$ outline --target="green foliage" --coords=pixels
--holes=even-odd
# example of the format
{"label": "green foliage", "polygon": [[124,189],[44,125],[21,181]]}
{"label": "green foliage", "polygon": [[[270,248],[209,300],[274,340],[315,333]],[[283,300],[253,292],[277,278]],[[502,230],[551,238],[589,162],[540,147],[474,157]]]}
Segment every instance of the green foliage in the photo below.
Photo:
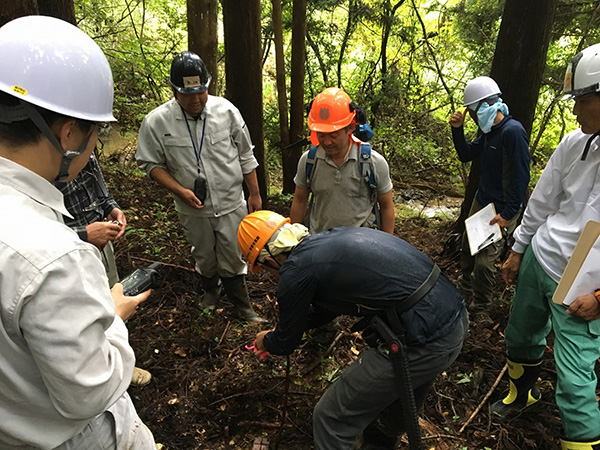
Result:
{"label": "green foliage", "polygon": [[479,74],[488,74],[490,68],[504,5],[504,0],[462,0],[454,7],[449,10],[454,18],[454,23],[461,46],[468,50],[473,72]]}
{"label": "green foliage", "polygon": [[471,383],[472,381],[473,374],[472,373],[468,374],[464,373],[457,373],[457,378],[456,384],[458,384]]}
{"label": "green foliage", "polygon": [[[375,135],[372,146],[387,157],[396,181],[404,182],[416,178],[443,177],[452,182],[465,181],[468,168],[459,163],[454,152],[447,120],[453,111],[462,107],[462,94],[466,82],[475,76],[489,74],[505,0],[328,0],[307,0],[307,25],[306,76],[304,86],[306,104],[325,87],[337,85],[339,76],[342,86],[356,102],[366,107]],[[167,80],[170,62],[176,53],[186,48],[186,1],[136,0],[124,3],[117,0],[75,0],[78,25],[95,39],[107,54],[115,79],[115,114],[124,130],[137,130],[141,119],[152,109],[170,97],[171,93]],[[560,139],[577,126],[568,103],[554,101],[561,91],[565,65],[577,51],[600,40],[600,16],[596,14],[597,0],[560,0],[555,22],[531,137],[533,151],[532,178],[534,183]],[[265,56],[263,69],[265,162],[269,174],[271,191],[281,187],[281,158],[279,116],[277,105],[271,0],[262,0],[262,25]],[[286,69],[289,73],[291,49],[292,0],[283,0],[282,7]],[[472,122],[467,121],[468,136],[475,136]],[[219,43],[219,55],[224,53],[222,38]],[[224,70],[220,67],[220,76],[224,79]]]}
{"label": "green foliage", "polygon": [[123,129],[137,129],[142,119],[149,111],[163,102],[170,96],[170,90],[167,83],[170,62],[175,54],[183,50],[186,43],[186,24],[185,1],[150,0],[129,2],[121,2],[117,0],[77,0],[75,3],[78,26],[94,38],[106,54],[112,69],[115,86],[114,113]]}

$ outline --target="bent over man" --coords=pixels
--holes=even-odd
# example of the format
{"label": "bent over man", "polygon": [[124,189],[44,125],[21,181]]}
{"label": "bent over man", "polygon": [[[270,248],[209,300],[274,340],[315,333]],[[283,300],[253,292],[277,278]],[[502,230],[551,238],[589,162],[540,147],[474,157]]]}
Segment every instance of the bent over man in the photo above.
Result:
{"label": "bent over man", "polygon": [[[369,340],[372,347],[363,353],[323,395],[314,409],[313,428],[315,445],[318,450],[346,450],[352,448],[361,434],[359,449],[395,449],[397,437],[406,430],[403,414],[414,419],[437,375],[449,367],[459,354],[468,326],[466,307],[458,291],[428,257],[406,242],[392,235],[368,228],[337,228],[309,236],[306,228],[270,211],[258,211],[247,216],[240,225],[237,238],[253,272],[264,268],[278,279],[277,300],[279,308],[279,322],[274,330],[257,333],[255,344],[257,351],[285,355],[292,353],[299,344],[305,330],[318,326],[342,314],[369,318],[375,332]],[[398,355],[391,352],[390,340],[402,342],[406,349],[402,367],[407,368],[409,383],[403,382],[398,370]],[[406,403],[400,400],[408,392],[414,395],[415,407],[411,417]]]}
{"label": "bent over man", "polygon": [[152,434],[139,418],[127,392],[134,369],[134,353],[129,344],[124,320],[132,316],[138,304],[149,296],[150,290],[135,297],[124,297],[122,285],[117,284],[111,294],[98,249],[79,238],[77,234],[63,223],[62,215],[68,215],[61,192],[52,185],[54,180],[71,181],[86,164],[97,141],[98,122],[112,121],[113,79],[109,64],[101,50],[85,33],[67,22],[45,16],[30,16],[13,20],[0,28],[0,195],[0,210],[10,213],[10,221],[4,216],[0,226],[0,449],[49,449],[150,450],[156,448]]}

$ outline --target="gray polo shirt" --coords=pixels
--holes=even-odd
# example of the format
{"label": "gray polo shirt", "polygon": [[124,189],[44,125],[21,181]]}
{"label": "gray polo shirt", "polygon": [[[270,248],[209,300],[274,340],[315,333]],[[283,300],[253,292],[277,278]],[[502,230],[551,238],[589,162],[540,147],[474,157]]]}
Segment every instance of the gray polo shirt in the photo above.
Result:
{"label": "gray polo shirt", "polygon": [[[320,146],[317,151],[310,181],[310,188],[313,197],[310,209],[309,229],[312,234],[325,231],[337,226],[358,227],[363,226],[374,227],[375,216],[373,212],[373,202],[370,189],[360,172],[360,168],[358,160],[361,144],[354,142],[344,162],[338,168]],[[389,167],[385,158],[375,151],[371,149],[371,160],[375,176],[378,195],[387,193],[393,188],[389,172]],[[299,187],[308,189],[306,178],[306,163],[309,152],[305,152],[300,158],[294,182]]]}

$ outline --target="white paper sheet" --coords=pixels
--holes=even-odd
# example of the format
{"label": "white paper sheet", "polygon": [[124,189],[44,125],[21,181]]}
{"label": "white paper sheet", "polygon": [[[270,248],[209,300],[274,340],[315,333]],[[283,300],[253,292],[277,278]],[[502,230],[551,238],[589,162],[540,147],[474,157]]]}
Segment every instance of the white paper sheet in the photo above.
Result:
{"label": "white paper sheet", "polygon": [[471,255],[475,255],[484,248],[496,242],[502,238],[501,230],[498,224],[490,225],[490,222],[496,215],[495,209],[493,203],[491,203],[469,217],[465,221],[465,226],[467,233]]}

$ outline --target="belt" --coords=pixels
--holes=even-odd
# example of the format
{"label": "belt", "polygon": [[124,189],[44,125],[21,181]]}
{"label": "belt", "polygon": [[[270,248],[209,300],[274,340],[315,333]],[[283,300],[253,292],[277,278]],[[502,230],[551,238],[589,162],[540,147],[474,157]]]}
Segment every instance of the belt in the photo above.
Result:
{"label": "belt", "polygon": [[397,313],[400,314],[410,309],[428,293],[433,287],[437,281],[441,271],[437,264],[435,264],[427,279],[412,293],[407,297],[396,304],[396,309]]}
{"label": "belt", "polygon": [[374,314],[378,311],[386,311],[388,314],[393,311],[396,313],[392,325],[396,330],[398,324],[397,317],[411,308],[423,298],[433,287],[437,281],[441,272],[440,268],[435,263],[433,268],[426,280],[414,291],[409,295],[403,299],[396,302],[395,305],[385,309],[372,307],[374,308],[367,307],[363,305],[357,305],[360,311],[362,309],[368,310],[370,314],[367,315],[353,325],[351,331],[356,332],[364,329],[369,323],[373,314]]}

